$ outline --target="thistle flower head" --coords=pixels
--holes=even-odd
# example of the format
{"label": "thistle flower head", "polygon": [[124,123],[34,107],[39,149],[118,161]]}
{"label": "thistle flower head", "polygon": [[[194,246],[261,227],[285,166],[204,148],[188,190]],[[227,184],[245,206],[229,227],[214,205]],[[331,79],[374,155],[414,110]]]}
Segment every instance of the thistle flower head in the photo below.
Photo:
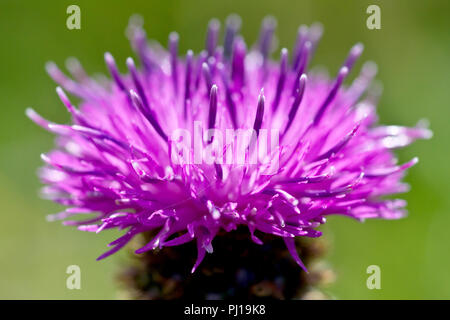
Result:
{"label": "thistle flower head", "polygon": [[[321,25],[301,26],[292,53],[282,48],[279,61],[271,61],[276,23],[272,17],[264,19],[258,42],[250,49],[239,35],[240,19],[232,15],[226,22],[223,44],[219,45],[220,22],[213,20],[208,25],[205,50],[196,55],[190,50],[183,56],[178,53],[179,36],[175,32],[169,35],[167,50],[155,42],[148,42],[140,20],[132,19],[127,33],[140,62],[139,69],[131,57],[126,60],[127,74],[120,74],[111,53],[104,54],[111,80],[97,81],[88,76],[76,60],[71,60],[67,67],[73,77],[68,77],[50,62],[46,70],[58,84],[57,93],[72,117],[71,124],[56,124],[46,120],[29,108],[26,113],[33,121],[57,136],[57,148],[41,157],[46,164],[40,171],[46,197],[68,207],[50,219],[65,219],[64,224],[77,226],[81,230],[96,232],[113,228],[125,230],[121,237],[110,243],[111,249],[97,259],[102,259],[118,251],[140,232],[155,231],[154,238],[135,252],[142,253],[149,250],[196,241],[199,255],[192,271],[194,271],[207,253],[213,251],[212,241],[220,230],[231,231],[242,225],[247,226],[252,240],[259,244],[258,231],[282,237],[295,260],[304,268],[294,245],[294,237],[320,237],[318,229],[328,215],[339,214],[362,220],[369,218],[395,219],[404,215],[405,201],[388,199],[383,196],[404,192],[407,186],[401,182],[405,170],[417,163],[417,158],[398,166],[392,150],[409,144],[416,139],[430,137],[432,132],[420,125],[414,128],[378,125],[375,107],[379,93],[369,87],[376,73],[374,63],[366,63],[351,84],[343,85],[364,47],[356,43],[334,77],[330,78],[322,72],[307,71],[322,32]],[[82,100],[78,108],[71,103],[65,91]],[[71,216],[93,213],[94,218],[69,220]],[[250,132],[246,139],[241,139],[241,132]]]}

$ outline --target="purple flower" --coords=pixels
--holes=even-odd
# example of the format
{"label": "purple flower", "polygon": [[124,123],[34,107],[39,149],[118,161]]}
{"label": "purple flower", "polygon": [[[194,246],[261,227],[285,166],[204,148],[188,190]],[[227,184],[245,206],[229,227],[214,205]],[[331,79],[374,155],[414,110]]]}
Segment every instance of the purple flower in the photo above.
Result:
{"label": "purple flower", "polygon": [[[196,269],[207,252],[213,252],[212,241],[220,229],[231,231],[242,225],[247,226],[252,241],[262,244],[255,231],[281,236],[294,259],[304,268],[295,248],[294,239],[299,236],[318,237],[322,234],[316,229],[332,214],[345,215],[362,221],[367,218],[395,219],[404,216],[405,201],[388,199],[384,196],[407,191],[407,187],[401,180],[406,170],[417,162],[417,158],[398,166],[392,150],[409,144],[417,138],[431,138],[431,131],[420,125],[414,128],[378,125],[375,107],[378,93],[368,88],[377,71],[374,63],[366,63],[354,81],[346,87],[343,83],[364,48],[358,43],[351,50],[335,78],[331,79],[321,71],[306,71],[322,32],[321,25],[301,26],[292,54],[282,48],[279,62],[270,60],[275,21],[267,17],[263,22],[259,41],[250,50],[239,35],[240,19],[232,15],[227,21],[223,45],[218,47],[219,22],[213,19],[208,26],[205,50],[196,55],[190,50],[182,59],[178,54],[178,34],[169,35],[168,51],[154,42],[147,42],[141,23],[134,18],[128,29],[128,36],[142,66],[138,70],[132,58],[127,58],[128,75],[121,75],[111,54],[105,53],[105,62],[113,80],[97,81],[87,76],[78,62],[72,61],[67,66],[74,79],[65,76],[53,63],[47,64],[47,71],[58,84],[57,93],[72,116],[72,123],[65,125],[49,122],[29,108],[26,113],[33,121],[57,136],[57,148],[41,157],[46,164],[39,173],[45,185],[43,195],[67,207],[66,211],[53,215],[49,219],[65,219],[64,224],[77,226],[81,230],[96,232],[113,228],[126,230],[122,236],[109,244],[112,248],[97,259],[102,259],[119,250],[138,234],[152,230],[157,231],[156,237],[135,252],[140,253],[157,248],[179,245],[191,241],[197,241],[198,257],[192,271]],[[218,131],[250,129],[253,134],[243,149],[244,163],[218,161],[236,146],[236,137],[224,144],[219,145]],[[265,162],[252,163],[247,161],[258,152],[257,142],[263,139],[264,130],[275,130],[278,134],[272,138],[277,143],[265,157]],[[211,154],[213,162],[192,161],[196,153],[217,145]],[[62,88],[81,99],[79,109],[71,103]],[[200,140],[191,145],[195,132],[195,123],[202,125]],[[189,134],[186,142],[173,136],[177,130]],[[71,220],[66,218],[90,213],[95,214],[92,218]],[[187,158],[180,153],[180,145],[185,147]],[[216,129],[213,135],[204,135],[208,129]]]}

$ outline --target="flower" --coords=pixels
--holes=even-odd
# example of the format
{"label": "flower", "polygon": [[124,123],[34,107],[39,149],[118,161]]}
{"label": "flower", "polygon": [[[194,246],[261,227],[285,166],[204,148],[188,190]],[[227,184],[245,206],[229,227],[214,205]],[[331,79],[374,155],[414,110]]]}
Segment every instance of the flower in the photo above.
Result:
{"label": "flower", "polygon": [[[320,24],[300,27],[291,60],[287,49],[282,49],[279,62],[270,60],[276,23],[272,17],[264,19],[258,43],[250,50],[239,35],[240,19],[234,15],[227,19],[223,46],[218,46],[219,22],[215,19],[209,23],[205,49],[196,56],[190,49],[183,59],[178,56],[178,34],[170,33],[167,51],[155,42],[147,42],[140,19],[133,18],[128,29],[130,41],[143,66],[138,70],[132,58],[127,58],[128,75],[121,75],[111,54],[105,53],[105,62],[113,80],[101,82],[88,77],[76,59],[67,66],[74,79],[68,77],[52,63],[47,64],[47,71],[58,84],[57,93],[72,117],[71,124],[56,124],[46,120],[30,108],[25,112],[35,122],[57,136],[57,148],[41,157],[46,164],[40,172],[44,196],[67,207],[63,212],[50,216],[50,220],[65,219],[64,224],[77,226],[81,230],[96,232],[113,228],[127,231],[122,236],[109,244],[112,248],[97,259],[102,259],[118,251],[140,232],[155,231],[156,236],[135,253],[197,241],[198,256],[192,272],[197,268],[207,252],[213,252],[212,241],[220,230],[231,231],[242,225],[247,226],[252,241],[261,244],[257,231],[282,237],[289,251],[297,263],[304,268],[294,244],[295,237],[319,237],[322,233],[316,229],[326,221],[327,215],[340,214],[360,220],[371,218],[395,219],[404,216],[405,200],[388,199],[384,196],[407,191],[407,186],[401,181],[405,171],[417,162],[417,158],[398,166],[392,150],[408,145],[416,139],[431,137],[431,132],[422,125],[412,128],[378,125],[375,107],[379,93],[369,87],[376,73],[376,65],[367,62],[354,81],[346,87],[343,83],[364,48],[358,43],[350,51],[334,80],[320,71],[306,71],[322,32]],[[195,122],[210,130],[250,130],[253,134],[242,148],[244,163],[218,161],[236,145],[236,137],[214,149],[210,156],[213,161],[194,162],[189,159],[200,149],[217,146],[219,131],[205,138],[204,131],[193,148],[173,135],[178,130],[195,136]],[[246,161],[257,153],[256,142],[263,140],[263,131],[271,129],[278,133],[272,138],[277,143],[261,164]],[[81,99],[79,109],[71,103],[62,88]],[[94,213],[94,218],[67,220],[70,216]],[[180,145],[185,148],[187,158],[182,156]]]}

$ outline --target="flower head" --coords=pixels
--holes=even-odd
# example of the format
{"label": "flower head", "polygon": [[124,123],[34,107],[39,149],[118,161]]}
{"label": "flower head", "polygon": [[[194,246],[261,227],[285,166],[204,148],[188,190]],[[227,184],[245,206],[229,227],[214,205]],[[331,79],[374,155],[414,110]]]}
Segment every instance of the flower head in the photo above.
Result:
{"label": "flower head", "polygon": [[[264,19],[258,43],[250,49],[239,35],[240,19],[233,15],[227,20],[223,45],[218,46],[219,22],[213,19],[208,26],[205,49],[196,56],[190,49],[183,58],[178,55],[178,34],[170,33],[167,51],[156,42],[147,42],[140,20],[132,19],[127,33],[142,67],[137,68],[132,57],[126,60],[128,75],[120,74],[111,54],[105,53],[105,60],[112,80],[100,82],[88,77],[78,62],[72,60],[67,66],[74,79],[68,77],[50,62],[46,70],[58,84],[57,93],[72,117],[71,124],[56,124],[42,118],[30,108],[26,114],[40,126],[57,135],[57,148],[41,157],[46,164],[39,173],[46,186],[42,191],[45,196],[67,207],[63,212],[50,216],[51,219],[65,219],[64,224],[77,226],[81,230],[96,232],[113,228],[126,230],[123,236],[110,243],[111,249],[97,259],[103,259],[123,247],[136,235],[153,230],[156,236],[136,253],[196,241],[199,250],[193,272],[207,252],[213,252],[212,241],[220,230],[231,231],[241,225],[247,226],[252,240],[261,244],[256,232],[269,233],[283,238],[294,259],[304,268],[294,245],[294,237],[318,237],[322,233],[316,229],[332,214],[344,215],[360,220],[371,218],[395,219],[404,215],[405,201],[388,199],[383,196],[406,191],[407,186],[401,182],[405,170],[417,163],[417,158],[398,166],[392,150],[409,144],[416,139],[430,137],[432,132],[420,125],[414,128],[378,125],[375,108],[378,94],[369,87],[377,71],[374,63],[366,63],[354,81],[346,87],[344,82],[362,51],[362,44],[355,44],[333,80],[322,72],[307,71],[322,32],[321,25],[301,26],[292,54],[283,48],[278,62],[270,59],[276,22],[271,18]],[[62,88],[81,99],[79,109],[71,103]],[[70,216],[94,213],[94,218],[70,220]],[[269,140],[271,145],[261,157],[261,143]],[[239,132],[251,132],[242,140]]]}

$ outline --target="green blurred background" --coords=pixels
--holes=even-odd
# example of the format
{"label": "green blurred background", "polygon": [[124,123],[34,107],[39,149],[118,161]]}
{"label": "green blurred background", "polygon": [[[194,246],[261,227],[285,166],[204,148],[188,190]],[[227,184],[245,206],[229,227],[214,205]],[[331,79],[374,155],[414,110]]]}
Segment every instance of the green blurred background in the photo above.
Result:
{"label": "green blurred background", "polygon": [[[325,290],[338,299],[450,299],[450,202],[449,192],[450,90],[450,1],[436,1],[349,1],[303,1],[299,0],[213,1],[34,1],[2,0],[0,4],[0,200],[2,208],[0,227],[0,298],[114,299],[118,297],[114,274],[127,259],[124,252],[98,263],[94,259],[106,249],[105,245],[118,234],[107,231],[99,235],[85,233],[44,220],[47,214],[56,212],[61,208],[38,197],[39,182],[35,172],[41,164],[39,155],[52,147],[53,137],[27,119],[24,114],[25,107],[31,106],[44,116],[57,122],[65,122],[70,118],[54,92],[55,85],[43,70],[45,62],[52,60],[62,67],[67,57],[77,56],[89,73],[106,73],[103,58],[104,51],[110,51],[123,68],[125,59],[131,52],[124,31],[130,15],[140,13],[145,19],[145,27],[149,36],[165,44],[168,33],[176,29],[181,36],[180,51],[192,48],[197,52],[203,47],[207,21],[213,16],[223,20],[229,13],[239,13],[243,19],[242,33],[250,44],[256,39],[261,19],[269,13],[278,19],[278,37],[280,46],[292,49],[298,25],[321,21],[326,30],[312,65],[325,65],[334,75],[353,44],[360,41],[366,45],[362,60],[375,60],[380,68],[378,78],[385,88],[379,106],[380,121],[387,124],[415,125],[418,119],[427,118],[435,135],[432,140],[419,142],[397,153],[402,163],[417,155],[420,159],[419,165],[411,169],[406,179],[413,189],[403,197],[409,201],[409,217],[396,221],[368,221],[361,224],[346,218],[332,217],[323,230],[331,245],[327,259],[337,274],[337,281]],[[66,290],[66,267],[72,264],[80,265],[82,274],[82,290]],[[75,3],[81,7],[81,30],[67,30],[66,25],[66,7]],[[381,290],[368,290],[366,286],[366,267],[373,264],[381,266]],[[372,3],[381,7],[381,30],[368,30],[366,26],[366,9]]]}

